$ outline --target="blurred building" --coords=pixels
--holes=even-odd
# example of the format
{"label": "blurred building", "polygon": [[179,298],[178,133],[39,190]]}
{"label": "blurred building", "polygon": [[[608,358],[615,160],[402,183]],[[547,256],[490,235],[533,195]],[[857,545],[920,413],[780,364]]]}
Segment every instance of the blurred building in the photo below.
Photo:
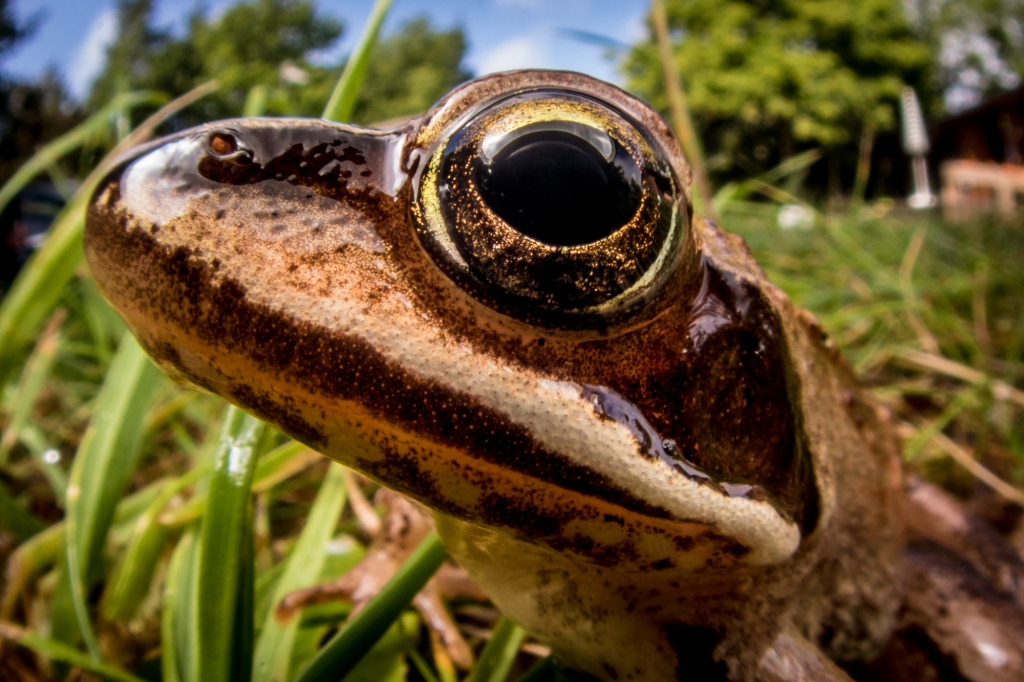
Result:
{"label": "blurred building", "polygon": [[932,145],[931,160],[941,180],[941,200],[944,212],[952,218],[967,218],[980,213],[994,212],[1006,217],[1014,215],[1024,203],[1024,86],[985,101],[977,106],[934,124],[929,131]]}

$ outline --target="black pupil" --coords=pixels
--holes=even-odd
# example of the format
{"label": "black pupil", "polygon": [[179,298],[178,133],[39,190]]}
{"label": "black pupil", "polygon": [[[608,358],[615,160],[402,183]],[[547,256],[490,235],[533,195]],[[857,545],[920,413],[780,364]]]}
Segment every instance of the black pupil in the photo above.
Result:
{"label": "black pupil", "polygon": [[570,132],[540,128],[535,132],[526,132],[502,148],[488,164],[481,161],[476,174],[480,194],[495,213],[513,228],[538,241],[555,246],[571,246],[587,244],[603,239],[631,220],[639,208],[641,199],[639,167],[617,142],[614,156],[610,162],[587,140]]}

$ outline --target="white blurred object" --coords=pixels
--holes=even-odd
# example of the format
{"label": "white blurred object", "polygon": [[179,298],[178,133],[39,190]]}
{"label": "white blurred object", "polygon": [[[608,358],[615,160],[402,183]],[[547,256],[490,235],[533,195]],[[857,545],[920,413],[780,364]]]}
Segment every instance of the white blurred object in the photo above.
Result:
{"label": "white blurred object", "polygon": [[780,228],[785,229],[810,229],[814,223],[814,213],[812,209],[800,204],[786,204],[781,207],[777,217],[777,221]]}
{"label": "white blurred object", "polygon": [[284,61],[281,65],[279,71],[279,78],[284,82],[295,85],[305,85],[309,82],[310,78],[309,74],[304,70],[293,63],[289,61]]}
{"label": "white blurred object", "polygon": [[905,152],[911,157],[911,165],[914,181],[914,191],[907,199],[908,206],[917,209],[927,208],[936,205],[937,197],[931,193],[925,156],[929,149],[929,145],[923,115],[914,89],[906,86],[901,93],[901,103],[903,127],[903,144]]}
{"label": "white blurred object", "polygon": [[42,458],[45,463],[53,465],[60,463],[61,456],[59,451],[55,449],[48,449],[43,453]]}

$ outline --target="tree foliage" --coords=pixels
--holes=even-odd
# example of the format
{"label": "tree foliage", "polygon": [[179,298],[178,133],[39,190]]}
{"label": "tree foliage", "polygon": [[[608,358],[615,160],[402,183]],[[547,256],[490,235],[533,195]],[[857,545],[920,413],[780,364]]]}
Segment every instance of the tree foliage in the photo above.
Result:
{"label": "tree foliage", "polygon": [[36,82],[22,82],[9,76],[2,65],[2,60],[23,41],[31,35],[42,19],[42,15],[38,14],[26,20],[16,18],[9,0],[0,0],[0,183],[5,182],[41,145],[65,132],[79,121],[80,117],[70,104],[68,95],[59,77],[52,71],[48,71]]}
{"label": "tree foliage", "polygon": [[467,47],[462,30],[457,28],[448,31],[436,32],[425,18],[410,21],[400,31],[384,40],[374,48],[366,77],[355,111],[355,118],[357,122],[369,123],[423,112],[445,93],[459,83],[470,78],[471,74],[460,65]]}
{"label": "tree foliage", "polygon": [[[914,34],[900,0],[667,0],[667,9],[677,65],[686,88],[689,104],[710,155],[709,166],[719,176],[771,166],[802,148],[819,145],[835,156],[856,145],[863,129],[889,130],[897,124],[897,100],[903,84],[921,82],[929,70],[930,56],[927,43]],[[632,89],[664,111],[668,109],[662,84],[662,72],[652,38],[638,43],[627,56],[624,66]]]}
{"label": "tree foliage", "polygon": [[118,7],[119,38],[109,47],[107,65],[95,82],[90,97],[91,109],[99,108],[117,92],[132,89],[149,89],[177,96],[210,79],[217,78],[223,86],[217,95],[206,99],[188,119],[177,121],[180,125],[240,114],[249,90],[258,85],[278,88],[280,101],[290,102],[289,89],[305,84],[305,79],[282,78],[280,73],[304,73],[314,68],[307,62],[310,53],[331,47],[341,35],[342,26],[340,22],[318,11],[313,0],[255,0],[237,3],[214,15],[203,9],[197,9],[190,17],[186,34],[178,37],[154,25],[154,0],[121,0]]}
{"label": "tree foliage", "polygon": [[88,108],[92,110],[99,109],[115,95],[131,89],[149,76],[152,57],[169,38],[168,33],[156,29],[152,24],[153,0],[119,0],[116,11],[118,28],[115,41],[108,46],[106,66],[93,83],[88,100]]}
{"label": "tree foliage", "polygon": [[934,93],[941,95],[929,103],[933,114],[954,112],[976,104],[984,97],[1019,85],[1024,68],[1024,0],[910,0],[907,5],[915,31],[929,43],[935,58]]}
{"label": "tree foliage", "polygon": [[4,57],[18,44],[32,33],[38,22],[38,16],[23,22],[19,21],[14,15],[11,2],[7,0],[0,0],[0,60]]}
{"label": "tree foliage", "polygon": [[[90,102],[95,109],[121,89],[152,89],[175,97],[214,77],[222,83],[221,90],[175,122],[178,127],[242,114],[246,100],[258,90],[265,99],[265,114],[273,115],[319,116],[344,63],[325,63],[322,57],[334,48],[342,34],[342,23],[319,10],[314,0],[250,0],[238,2],[215,14],[198,9],[190,18],[187,31],[178,37],[153,25],[154,0],[121,0],[118,19],[123,27],[116,42],[110,47],[108,65],[95,83]],[[369,122],[421,112],[449,88],[470,76],[460,65],[467,46],[461,29],[436,32],[424,18],[413,21],[375,47],[369,72],[356,111],[356,121]]]}

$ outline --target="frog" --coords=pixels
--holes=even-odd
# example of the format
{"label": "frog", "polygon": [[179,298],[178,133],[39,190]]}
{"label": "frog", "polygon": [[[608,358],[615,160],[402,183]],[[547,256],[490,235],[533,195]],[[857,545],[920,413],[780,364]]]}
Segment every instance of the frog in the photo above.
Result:
{"label": "frog", "polygon": [[[315,450],[428,508],[445,547],[501,610],[570,668],[602,681],[912,679],[927,668],[943,679],[1018,679],[1024,669],[1018,601],[1004,588],[967,590],[957,576],[991,567],[955,557],[972,540],[928,521],[944,511],[909,494],[892,419],[871,397],[822,325],[769,281],[742,241],[694,212],[690,168],[671,129],[651,106],[615,86],[573,71],[522,70],[488,75],[457,86],[422,116],[383,130],[297,117],[234,119],[205,124],[142,146],[120,158],[93,193],[83,242],[92,277],[152,359],[173,378],[236,404]],[[975,604],[972,617],[988,627],[988,658],[943,604]],[[1015,554],[988,574],[1018,576]],[[914,603],[914,584],[929,595]]]}

